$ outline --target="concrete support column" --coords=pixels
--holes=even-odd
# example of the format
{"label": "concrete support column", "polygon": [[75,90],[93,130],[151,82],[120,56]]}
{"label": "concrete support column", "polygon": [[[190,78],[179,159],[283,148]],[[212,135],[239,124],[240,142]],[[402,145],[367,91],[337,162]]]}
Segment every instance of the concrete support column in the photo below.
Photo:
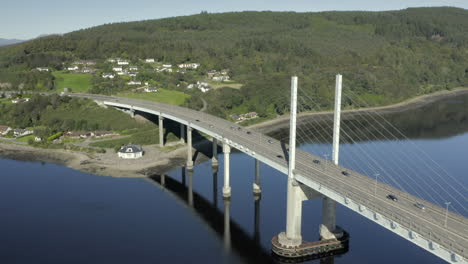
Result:
{"label": "concrete support column", "polygon": [[287,211],[286,228],[286,232],[280,233],[278,237],[278,242],[284,246],[291,247],[295,247],[299,246],[302,242],[301,230],[302,214],[302,201],[305,199],[304,194],[298,183],[294,179],[288,178],[287,197]]}
{"label": "concrete support column", "polygon": [[187,164],[186,166],[188,170],[193,170],[193,165],[192,142],[192,128],[189,126],[187,126]]}
{"label": "concrete support column", "polygon": [[257,159],[255,159],[255,179],[253,185],[253,190],[254,194],[259,194],[261,193],[260,180],[260,161]]}
{"label": "concrete support column", "polygon": [[164,145],[164,129],[163,124],[164,116],[163,118],[160,114],[158,119],[159,123],[159,143],[160,147],[163,147]]}
{"label": "concrete support column", "polygon": [[321,239],[331,239],[338,238],[341,234],[341,232],[337,232],[336,227],[336,202],[330,198],[329,197],[325,197],[323,198],[322,207],[322,223],[320,226],[320,231],[319,229]]}
{"label": "concrete support column", "polygon": [[193,207],[193,171],[191,170],[189,171],[188,172],[188,203],[190,207]]}
{"label": "concrete support column", "polygon": [[223,198],[224,206],[224,245],[226,250],[230,252],[231,244],[230,223],[230,200],[229,198],[225,198],[224,200]]}
{"label": "concrete support column", "polygon": [[217,207],[217,203],[218,185],[217,178],[218,180],[218,167],[214,167],[213,170],[213,203],[215,207]]}
{"label": "concrete support column", "polygon": [[165,176],[167,175],[163,174],[162,174],[160,178],[160,184],[163,186],[165,186]]}
{"label": "concrete support column", "polygon": [[228,144],[224,143],[223,143],[224,163],[224,178],[223,195],[225,197],[230,197],[231,195],[230,178],[230,156],[229,158],[230,152],[230,147]]}
{"label": "concrete support column", "polygon": [[135,111],[132,109],[130,109],[130,115],[133,119],[135,116]]}
{"label": "concrete support column", "polygon": [[218,146],[217,144],[217,140],[218,139],[214,138],[212,140],[212,166],[214,167],[218,166],[218,159],[217,150]]}
{"label": "concrete support column", "polygon": [[185,125],[181,123],[180,126],[180,141],[183,145],[185,142]]}

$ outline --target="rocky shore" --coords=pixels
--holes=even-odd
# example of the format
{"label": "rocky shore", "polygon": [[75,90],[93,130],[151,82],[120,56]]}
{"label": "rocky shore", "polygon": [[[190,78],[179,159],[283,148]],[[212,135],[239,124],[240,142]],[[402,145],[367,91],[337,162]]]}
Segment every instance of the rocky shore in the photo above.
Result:
{"label": "rocky shore", "polygon": [[[48,162],[62,165],[88,173],[105,176],[122,177],[143,177],[153,174],[162,174],[175,168],[185,166],[187,146],[180,144],[171,145],[166,148],[160,148],[155,145],[144,146],[145,154],[142,158],[134,160],[125,160],[118,158],[115,152],[111,148],[105,153],[85,153],[63,150],[34,148],[29,146],[0,141],[0,157],[5,158],[26,161]],[[375,111],[380,113],[401,112],[420,107],[436,101],[461,95],[468,94],[468,89],[457,89],[459,90],[444,91],[422,96],[394,105],[354,110],[343,111],[343,116],[350,115],[359,111]],[[249,128],[268,134],[278,130],[283,129],[289,125],[289,116],[282,116],[275,119],[251,126]],[[211,148],[211,143],[208,139],[198,143],[196,147],[201,155],[197,155],[196,163],[204,162],[208,157],[202,153]],[[303,113],[298,116],[298,124],[302,121],[322,115],[331,115],[331,112],[321,112],[317,113]]]}

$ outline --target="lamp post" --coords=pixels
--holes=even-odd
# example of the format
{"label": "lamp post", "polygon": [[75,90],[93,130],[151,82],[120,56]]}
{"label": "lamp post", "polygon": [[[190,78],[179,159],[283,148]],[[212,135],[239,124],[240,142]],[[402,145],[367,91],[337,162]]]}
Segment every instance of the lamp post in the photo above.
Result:
{"label": "lamp post", "polygon": [[452,202],[445,202],[446,206],[445,222],[444,226],[447,227],[447,223],[448,213],[448,208],[451,203]]}

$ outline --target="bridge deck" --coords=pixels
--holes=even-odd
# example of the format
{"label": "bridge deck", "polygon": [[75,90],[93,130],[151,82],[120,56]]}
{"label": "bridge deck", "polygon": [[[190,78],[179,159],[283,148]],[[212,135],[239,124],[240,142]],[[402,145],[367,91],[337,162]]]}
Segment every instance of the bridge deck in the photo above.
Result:
{"label": "bridge deck", "polygon": [[[445,227],[445,209],[385,184],[378,182],[376,188],[376,194],[374,194],[375,180],[368,177],[341,167],[299,149],[296,153],[296,180],[301,183],[331,198],[408,239],[420,246],[422,242],[417,240],[422,238],[430,244],[424,247],[427,250],[436,250],[440,247],[445,248],[450,253],[455,253],[464,258],[463,263],[468,257],[468,219],[462,216],[449,211],[447,222],[447,227]],[[104,101],[109,105],[124,107],[155,114],[186,124],[209,135],[217,138],[237,149],[261,161],[286,174],[288,170],[287,146],[276,140],[260,133],[244,128],[239,129],[239,125],[211,115],[186,108],[141,100],[97,95],[74,94],[74,96],[85,97],[100,101]],[[387,194],[393,194],[400,198],[396,202],[387,198]],[[426,209],[422,210],[416,207],[415,203],[422,203],[426,205]],[[387,226],[378,220],[383,218],[389,219]],[[351,174],[347,176],[340,173],[345,170]],[[405,231],[409,230],[409,234],[403,235],[401,230]],[[312,162],[317,159],[319,163]],[[354,209],[351,205],[358,206]],[[455,261],[454,256],[450,257]]]}

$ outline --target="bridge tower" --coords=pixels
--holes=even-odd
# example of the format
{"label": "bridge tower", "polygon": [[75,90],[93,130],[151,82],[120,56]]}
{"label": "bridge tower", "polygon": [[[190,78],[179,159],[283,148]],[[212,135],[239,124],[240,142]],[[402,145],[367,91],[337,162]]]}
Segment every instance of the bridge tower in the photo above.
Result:
{"label": "bridge tower", "polygon": [[[289,156],[288,171],[287,194],[286,231],[272,238],[272,251],[281,257],[292,258],[305,258],[320,254],[327,252],[332,252],[345,249],[347,241],[341,240],[343,236],[343,232],[337,231],[336,224],[336,202],[327,197],[323,197],[323,206],[322,223],[320,227],[320,234],[322,241],[314,244],[308,243],[303,243],[301,234],[302,214],[302,203],[303,201],[322,197],[318,192],[304,186],[295,179],[296,133],[297,103],[297,91],[298,81],[296,76],[293,76],[291,83],[291,95],[290,128]],[[338,91],[336,101],[338,104],[335,108],[335,118],[334,141],[334,162],[338,163],[339,128],[341,92],[341,75],[337,75],[337,79],[336,90]]]}
{"label": "bridge tower", "polygon": [[[336,227],[336,202],[330,198],[325,196],[322,202],[322,223],[319,229],[321,239],[333,239],[340,238],[344,233]],[[341,106],[342,77],[341,74],[336,75],[335,96],[334,119],[333,138],[332,159],[334,164],[338,166],[339,154],[340,128]]]}

